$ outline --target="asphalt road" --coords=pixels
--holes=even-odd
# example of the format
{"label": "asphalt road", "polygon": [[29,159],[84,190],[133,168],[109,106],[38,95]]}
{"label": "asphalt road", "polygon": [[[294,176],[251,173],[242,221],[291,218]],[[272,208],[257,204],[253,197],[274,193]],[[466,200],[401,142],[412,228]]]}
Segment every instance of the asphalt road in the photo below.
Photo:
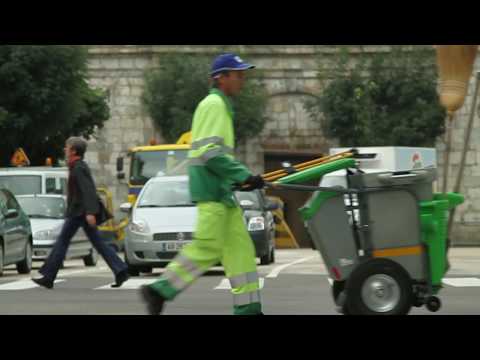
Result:
{"label": "asphalt road", "polygon": [[[8,269],[0,280],[0,315],[145,315],[145,308],[138,295],[138,287],[153,281],[160,275],[162,270],[155,270],[154,274],[132,279],[126,283],[122,289],[110,289],[109,285],[114,279],[105,264],[100,261],[96,268],[85,268],[82,261],[66,261],[66,268],[61,271],[54,291],[39,288],[30,280],[30,276],[18,275],[13,267]],[[311,250],[285,250],[277,252],[277,264],[259,268],[263,286],[264,311],[266,315],[337,315],[332,301],[329,280],[319,254]],[[442,310],[434,315],[476,315],[480,313],[480,249],[453,249],[451,255],[452,269],[445,281],[441,296],[443,304]],[[229,285],[220,267],[215,269],[203,277],[174,302],[167,305],[165,315],[231,315],[232,299],[229,290]],[[432,315],[427,310],[414,308],[411,315]],[[38,270],[39,264],[34,265]]]}

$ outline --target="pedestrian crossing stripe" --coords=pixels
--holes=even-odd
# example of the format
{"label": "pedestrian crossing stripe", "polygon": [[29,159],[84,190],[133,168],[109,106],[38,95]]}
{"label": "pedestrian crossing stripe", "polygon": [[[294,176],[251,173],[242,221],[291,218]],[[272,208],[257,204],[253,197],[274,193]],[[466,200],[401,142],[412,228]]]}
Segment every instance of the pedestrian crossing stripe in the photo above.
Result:
{"label": "pedestrian crossing stripe", "polygon": [[129,280],[123,284],[121,288],[111,288],[111,285],[107,285],[95,288],[94,290],[113,290],[117,291],[122,290],[137,290],[141,288],[142,286],[147,285],[153,284],[155,282],[159,280],[157,279],[131,279]]}
{"label": "pedestrian crossing stripe", "polygon": [[[130,291],[139,289],[143,286],[152,284],[159,280],[156,278],[145,278],[143,279],[131,279],[124,283],[122,287],[117,289],[111,288],[110,284],[103,285],[98,287],[94,287],[90,290],[96,290],[103,291],[107,290],[112,291],[118,291],[125,290]],[[39,286],[29,279],[21,280],[0,284],[0,291],[15,291],[30,290],[40,288]],[[460,288],[475,287],[480,287],[480,278],[468,277],[462,278],[445,278],[442,284],[452,287]],[[213,290],[231,290],[231,286],[228,279],[224,278],[218,285],[213,288]],[[261,289],[265,288],[265,278],[260,278],[259,280]],[[55,280],[55,284],[63,283],[68,280],[63,279]],[[327,277],[328,283],[333,286],[333,280]]]}
{"label": "pedestrian crossing stripe", "polygon": [[[33,289],[41,287],[40,286],[30,280],[19,280],[21,281],[17,281],[4,284],[0,285],[0,291],[13,291],[26,290]],[[55,283],[56,284],[64,282],[66,280],[56,280]]]}
{"label": "pedestrian crossing stripe", "polygon": [[[443,284],[446,285],[453,287],[480,287],[480,279],[478,278],[445,278],[447,279],[443,279]],[[328,281],[331,286],[333,286],[334,282],[332,278],[327,278]]]}
{"label": "pedestrian crossing stripe", "polygon": [[447,279],[444,279],[443,282],[445,284],[454,287],[480,287],[480,279],[476,278],[451,278]]}

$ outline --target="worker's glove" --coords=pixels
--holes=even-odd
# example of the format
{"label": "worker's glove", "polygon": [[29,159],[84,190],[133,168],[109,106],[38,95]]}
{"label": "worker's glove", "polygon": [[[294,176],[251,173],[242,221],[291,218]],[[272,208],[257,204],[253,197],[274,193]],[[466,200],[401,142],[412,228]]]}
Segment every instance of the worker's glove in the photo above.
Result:
{"label": "worker's glove", "polygon": [[266,185],[264,180],[262,176],[258,175],[259,176],[250,176],[241,187],[240,191],[245,192],[250,192],[258,189],[259,190],[263,189]]}

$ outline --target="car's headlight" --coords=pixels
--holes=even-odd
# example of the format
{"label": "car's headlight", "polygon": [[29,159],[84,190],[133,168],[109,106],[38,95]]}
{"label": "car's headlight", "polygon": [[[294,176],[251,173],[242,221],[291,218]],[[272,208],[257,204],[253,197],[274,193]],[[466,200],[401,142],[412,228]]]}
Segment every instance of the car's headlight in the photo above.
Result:
{"label": "car's headlight", "polygon": [[263,231],[265,228],[265,219],[262,217],[254,217],[249,220],[248,229],[248,231]]}
{"label": "car's headlight", "polygon": [[33,234],[33,238],[37,240],[53,240],[57,239],[60,234],[60,231],[56,230],[46,230],[42,231],[39,231]]}
{"label": "car's headlight", "polygon": [[150,230],[147,223],[145,221],[139,220],[141,221],[132,221],[129,226],[131,231],[136,233],[145,234],[149,234],[150,232]]}

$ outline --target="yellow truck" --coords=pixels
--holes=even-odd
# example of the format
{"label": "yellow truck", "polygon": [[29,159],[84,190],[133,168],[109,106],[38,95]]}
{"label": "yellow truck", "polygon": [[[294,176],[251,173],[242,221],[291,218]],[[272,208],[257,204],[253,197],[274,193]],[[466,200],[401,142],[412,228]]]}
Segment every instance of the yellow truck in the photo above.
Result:
{"label": "yellow truck", "polygon": [[[187,161],[188,153],[191,148],[189,144],[191,138],[190,133],[186,133],[179,139],[178,144],[141,146],[130,149],[128,155],[130,158],[130,169],[128,181],[128,202],[134,204],[139,194],[146,183],[152,178],[162,174],[174,173],[177,168]],[[124,158],[121,157],[117,159],[117,178],[121,180],[125,179],[124,164]]]}

